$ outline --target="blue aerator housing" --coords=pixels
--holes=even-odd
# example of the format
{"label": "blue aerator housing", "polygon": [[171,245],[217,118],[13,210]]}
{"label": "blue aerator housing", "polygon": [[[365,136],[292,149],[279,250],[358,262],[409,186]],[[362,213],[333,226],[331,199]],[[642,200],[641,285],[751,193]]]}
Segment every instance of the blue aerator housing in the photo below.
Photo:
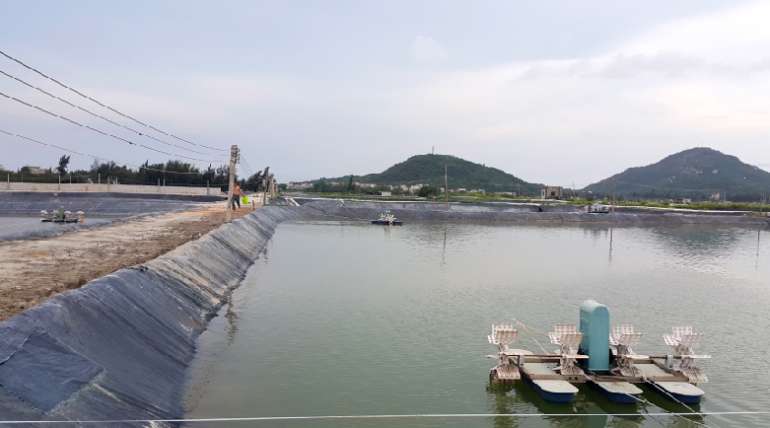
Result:
{"label": "blue aerator housing", "polygon": [[599,303],[594,300],[586,300],[581,304],[580,311],[580,331],[583,336],[580,348],[581,353],[589,356],[587,363],[588,370],[598,372],[609,371],[609,336],[610,330],[609,309],[604,305]]}

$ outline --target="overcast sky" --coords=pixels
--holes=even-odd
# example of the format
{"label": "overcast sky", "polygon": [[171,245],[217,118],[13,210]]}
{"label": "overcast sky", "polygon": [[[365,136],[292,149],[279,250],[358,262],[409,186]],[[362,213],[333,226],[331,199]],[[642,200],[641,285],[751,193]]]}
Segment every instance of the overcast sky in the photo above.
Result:
{"label": "overcast sky", "polygon": [[[496,167],[530,181],[581,187],[631,166],[649,164],[673,152],[696,146],[709,146],[770,170],[770,2],[698,0],[485,2],[475,1],[221,1],[183,1],[174,2],[36,1],[0,2],[0,49],[125,112],[192,141],[215,146],[240,145],[246,173],[269,164],[281,181],[377,172],[412,155],[437,151]],[[167,160],[165,155],[119,143],[0,97],[0,128],[125,163]],[[157,148],[168,148],[94,118],[0,75],[0,91],[91,125]],[[15,168],[25,164],[54,166],[59,151],[22,143],[0,133],[0,164]],[[128,122],[1,57],[0,69],[120,122]],[[92,159],[72,157],[77,166],[89,166]],[[200,155],[170,147],[195,158]]]}

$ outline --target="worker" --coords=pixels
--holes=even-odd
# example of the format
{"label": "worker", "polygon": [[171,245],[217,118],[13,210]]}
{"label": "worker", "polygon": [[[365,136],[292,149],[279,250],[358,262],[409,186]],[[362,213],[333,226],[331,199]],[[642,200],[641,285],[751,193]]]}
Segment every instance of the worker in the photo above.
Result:
{"label": "worker", "polygon": [[239,209],[241,206],[241,202],[240,202],[242,191],[241,193],[241,188],[239,184],[235,184],[233,191],[232,200],[232,209],[236,211],[236,205],[237,205]]}

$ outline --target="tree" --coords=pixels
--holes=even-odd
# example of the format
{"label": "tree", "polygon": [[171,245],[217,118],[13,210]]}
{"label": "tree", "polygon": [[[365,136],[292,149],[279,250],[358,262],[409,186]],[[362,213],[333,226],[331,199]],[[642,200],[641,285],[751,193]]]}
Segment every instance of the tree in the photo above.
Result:
{"label": "tree", "polygon": [[434,197],[438,195],[439,193],[438,188],[432,186],[426,185],[428,186],[423,186],[419,189],[418,194],[418,196],[427,198],[430,197]]}
{"label": "tree", "polygon": [[257,192],[262,190],[263,184],[263,180],[262,171],[258,171],[251,176],[243,183],[242,188],[246,190],[253,191]]}
{"label": "tree", "polygon": [[68,165],[70,161],[70,155],[63,155],[59,158],[59,162],[57,168],[57,170],[60,175],[64,175],[67,173]]}
{"label": "tree", "polygon": [[352,173],[349,177],[349,179],[347,185],[347,192],[349,193],[353,192],[354,188],[353,177]]}

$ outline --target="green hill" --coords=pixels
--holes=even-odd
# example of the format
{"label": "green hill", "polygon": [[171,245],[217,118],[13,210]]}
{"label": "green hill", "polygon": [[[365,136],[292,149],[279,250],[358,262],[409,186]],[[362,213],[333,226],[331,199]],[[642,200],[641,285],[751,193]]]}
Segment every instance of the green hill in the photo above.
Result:
{"label": "green hill", "polygon": [[708,148],[694,148],[671,155],[652,165],[630,168],[623,172],[588,186],[583,190],[602,195],[614,194],[630,198],[668,198],[687,197],[697,199],[706,199],[716,192],[735,201],[753,201],[760,200],[764,194],[770,194],[770,173],[751,165],[744,163],[736,157]]}
{"label": "green hill", "polygon": [[[488,192],[516,192],[520,194],[534,195],[539,194],[541,186],[537,184],[529,183],[499,169],[472,162],[450,155],[426,154],[413,156],[402,162],[394,165],[380,173],[353,177],[358,182],[385,185],[402,185],[427,184],[437,187],[444,187],[444,169],[446,164],[448,179],[448,185],[450,189],[464,188],[468,190],[477,189],[483,189]],[[331,180],[343,180],[346,178],[330,179]]]}

